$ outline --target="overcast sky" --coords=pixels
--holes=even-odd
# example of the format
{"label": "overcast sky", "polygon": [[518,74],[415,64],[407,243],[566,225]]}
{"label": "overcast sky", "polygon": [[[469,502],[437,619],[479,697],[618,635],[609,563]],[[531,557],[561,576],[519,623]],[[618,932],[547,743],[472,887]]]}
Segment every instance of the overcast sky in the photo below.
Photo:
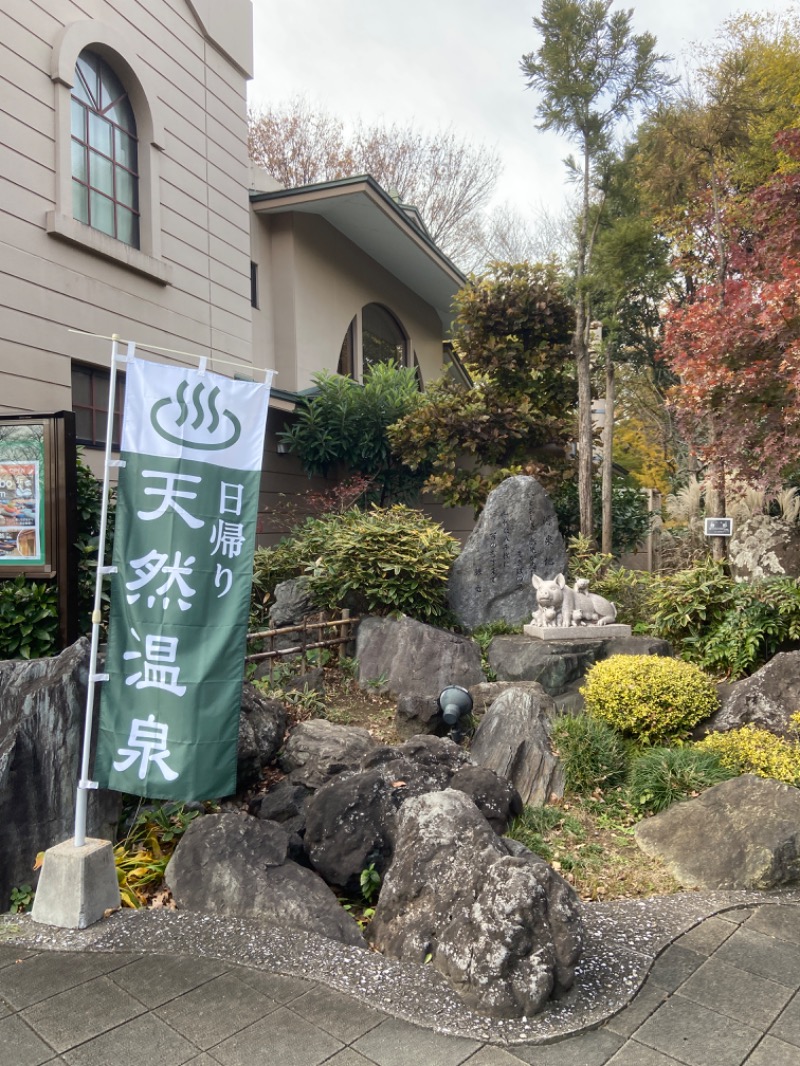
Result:
{"label": "overcast sky", "polygon": [[[540,9],[536,0],[406,0],[393,6],[377,0],[291,0],[287,3],[254,0],[255,76],[250,88],[250,103],[257,107],[299,95],[345,120],[408,122],[430,131],[451,126],[461,138],[496,149],[504,165],[496,200],[510,202],[523,214],[534,218],[542,204],[556,210],[565,192],[563,158],[573,150],[567,140],[535,130],[536,95],[526,88],[518,65],[523,54],[536,50],[538,40],[531,21]],[[750,0],[742,5],[724,0],[643,0],[634,6],[634,32],[650,31],[657,36],[659,50],[685,66],[695,42],[711,42],[725,19],[741,12],[798,10],[792,0]]]}

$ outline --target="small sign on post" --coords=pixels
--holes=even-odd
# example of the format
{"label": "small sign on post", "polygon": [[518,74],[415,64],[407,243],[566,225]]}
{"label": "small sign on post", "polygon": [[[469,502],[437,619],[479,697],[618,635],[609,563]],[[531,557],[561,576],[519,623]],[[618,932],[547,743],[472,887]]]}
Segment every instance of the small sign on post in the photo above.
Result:
{"label": "small sign on post", "polygon": [[704,532],[706,536],[731,537],[733,530],[733,518],[705,518],[704,523]]}

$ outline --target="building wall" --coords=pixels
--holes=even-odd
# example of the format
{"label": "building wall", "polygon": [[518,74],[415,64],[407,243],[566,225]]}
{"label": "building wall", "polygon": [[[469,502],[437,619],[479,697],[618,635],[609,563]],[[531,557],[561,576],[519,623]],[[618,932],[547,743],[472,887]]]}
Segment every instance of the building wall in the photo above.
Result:
{"label": "building wall", "polygon": [[257,217],[252,256],[258,265],[260,282],[260,307],[254,314],[254,335],[255,363],[277,370],[276,386],[287,391],[301,391],[311,386],[313,374],[323,369],[336,372],[340,348],[350,322],[363,306],[372,302],[384,305],[396,316],[408,335],[410,351],[416,353],[425,383],[442,373],[442,324],[435,310],[427,304],[323,219],[309,214],[289,213]]}
{"label": "building wall", "polygon": [[[226,7],[237,15],[227,20],[223,50],[207,35],[214,30],[212,15],[204,27],[186,0],[54,0],[46,5],[28,0],[16,0],[0,9],[0,370],[3,375],[0,413],[70,408],[70,360],[109,366],[110,343],[69,332],[70,328],[225,359],[245,369],[251,366],[250,248],[246,145],[246,82],[252,57],[250,0],[226,0]],[[153,220],[152,237],[144,235],[140,254],[74,221],[64,194],[64,168],[63,107],[70,99],[58,55],[90,19],[107,57],[133,96],[140,137],[140,168],[149,169],[154,200],[143,205]],[[150,117],[145,122],[137,103],[145,96]],[[128,68],[136,75],[135,95],[129,81]]]}

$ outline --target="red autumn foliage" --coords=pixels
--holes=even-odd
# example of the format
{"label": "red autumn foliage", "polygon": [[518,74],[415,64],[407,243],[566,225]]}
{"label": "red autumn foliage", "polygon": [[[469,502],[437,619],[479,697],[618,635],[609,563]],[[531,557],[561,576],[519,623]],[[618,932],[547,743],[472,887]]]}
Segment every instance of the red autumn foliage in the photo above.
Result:
{"label": "red autumn foliage", "polygon": [[[667,316],[662,355],[681,380],[672,397],[681,424],[698,453],[707,461],[721,460],[741,476],[765,487],[777,487],[796,460],[800,439],[800,173],[780,173],[738,205],[729,253],[729,272],[724,282],[703,285],[691,303],[671,308]],[[792,159],[800,159],[800,131],[792,130],[780,135],[775,146]]]}

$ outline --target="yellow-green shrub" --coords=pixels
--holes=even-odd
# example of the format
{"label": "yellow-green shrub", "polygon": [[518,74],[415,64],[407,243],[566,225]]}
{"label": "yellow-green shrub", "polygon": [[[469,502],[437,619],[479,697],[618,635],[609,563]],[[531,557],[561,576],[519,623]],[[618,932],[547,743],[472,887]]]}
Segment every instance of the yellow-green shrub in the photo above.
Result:
{"label": "yellow-green shrub", "polygon": [[601,718],[623,733],[648,743],[656,744],[684,736],[692,727],[715,711],[718,703],[715,685],[697,666],[667,657],[617,655],[595,664],[588,673],[581,692],[585,701],[587,712]]}
{"label": "yellow-green shrub", "polygon": [[749,773],[800,787],[800,743],[785,739],[749,723],[741,728],[723,733],[719,732],[711,733],[696,745],[699,749],[716,753],[724,766],[738,773]]}

